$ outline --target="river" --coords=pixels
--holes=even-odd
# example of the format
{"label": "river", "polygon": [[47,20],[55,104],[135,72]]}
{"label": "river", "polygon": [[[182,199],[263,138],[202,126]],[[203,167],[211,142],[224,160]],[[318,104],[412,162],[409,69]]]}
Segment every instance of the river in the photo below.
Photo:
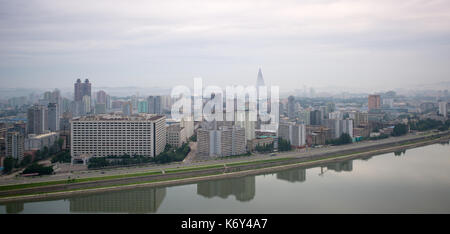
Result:
{"label": "river", "polygon": [[72,196],[62,199],[58,199],[28,202],[13,202],[0,205],[0,214],[11,213],[228,213],[232,214],[239,213],[450,213],[450,146],[448,142],[411,149],[405,151],[385,154],[309,168],[296,168],[269,174],[208,181],[193,184],[155,188],[141,188],[112,192]]}

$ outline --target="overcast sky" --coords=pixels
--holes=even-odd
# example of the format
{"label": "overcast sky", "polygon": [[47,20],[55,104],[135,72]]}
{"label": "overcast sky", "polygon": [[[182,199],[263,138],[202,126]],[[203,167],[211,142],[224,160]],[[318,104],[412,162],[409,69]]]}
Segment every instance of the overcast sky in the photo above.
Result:
{"label": "overcast sky", "polygon": [[165,87],[181,84],[192,85],[194,76],[201,76],[207,84],[223,85],[230,84],[252,84],[256,82],[257,71],[261,66],[266,83],[281,85],[282,90],[300,88],[304,85],[318,87],[331,86],[359,87],[363,90],[374,90],[403,87],[407,83],[415,84],[446,81],[450,80],[450,0],[369,0],[322,0],[288,1],[243,0],[229,1],[196,0],[126,1],[81,0],[73,1],[49,0],[0,0],[0,78],[2,87],[71,87],[77,78],[89,78],[94,86],[116,86]]}

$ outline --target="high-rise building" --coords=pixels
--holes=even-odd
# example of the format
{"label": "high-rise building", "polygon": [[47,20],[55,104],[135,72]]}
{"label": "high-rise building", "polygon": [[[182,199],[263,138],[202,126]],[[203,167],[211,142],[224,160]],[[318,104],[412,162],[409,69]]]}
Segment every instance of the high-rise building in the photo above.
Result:
{"label": "high-rise building", "polygon": [[183,117],[180,121],[180,126],[184,128],[185,128],[186,136],[186,138],[190,138],[193,134],[194,136],[194,122],[191,116],[189,117]]}
{"label": "high-rise building", "polygon": [[37,134],[37,135],[45,133],[48,129],[48,110],[46,106],[38,105],[34,105],[28,109],[27,116],[27,134]]}
{"label": "high-rise building", "polygon": [[[236,111],[235,124],[235,125],[240,127],[244,129],[245,131],[245,136],[246,140],[252,140],[256,138],[255,135],[255,133],[256,121],[251,121],[250,116],[250,111],[247,110],[242,112]],[[242,115],[243,116],[238,116],[238,115]]]}
{"label": "high-rise building", "polygon": [[310,112],[310,121],[311,125],[321,125],[321,123],[323,119],[322,115],[322,111],[318,110],[314,110]]}
{"label": "high-rise building", "polygon": [[161,103],[161,96],[149,96],[147,100],[148,104],[148,113],[153,114],[162,114]]}
{"label": "high-rise building", "polygon": [[91,112],[91,97],[87,95],[85,95],[84,97],[83,95],[82,102],[82,115],[90,114]]}
{"label": "high-rise building", "polygon": [[353,120],[349,119],[339,120],[341,119],[326,119],[324,120],[323,121],[323,125],[331,129],[332,133],[332,138],[339,138],[343,133],[347,133],[348,134],[353,138]]}
{"label": "high-rise building", "polygon": [[58,107],[57,114],[59,119],[59,116],[60,118],[63,112],[62,109],[63,102],[63,98],[61,96],[60,90],[56,89],[51,93],[50,103],[56,103]]}
{"label": "high-rise building", "polygon": [[[268,114],[270,111],[270,102],[266,99],[264,98],[262,94],[260,94],[260,88],[264,88],[265,84],[262,73],[261,68],[259,68],[257,76],[256,88],[257,100],[256,106],[257,108],[257,125],[256,123],[258,130],[261,126],[262,120],[266,118],[264,112],[262,117],[260,113],[262,109],[262,108],[266,107],[267,108],[266,110]],[[268,92],[266,98],[270,97],[269,96],[269,93]]]}
{"label": "high-rise building", "polygon": [[447,111],[448,113],[447,106],[447,102],[439,102],[439,114],[445,117],[447,117]]}
{"label": "high-rise building", "polygon": [[349,114],[349,118],[352,119],[353,119],[353,123],[354,127],[358,127],[359,126],[368,124],[368,113],[365,113],[357,111],[355,112],[350,112]]}
{"label": "high-rise building", "polygon": [[106,104],[104,103],[96,103],[95,106],[95,114],[106,114]]}
{"label": "high-rise building", "polygon": [[138,103],[138,113],[149,113],[148,110],[148,102],[144,100],[140,101]]}
{"label": "high-rise building", "polygon": [[87,95],[87,96],[91,97],[91,84],[88,79],[85,79],[85,81],[83,84],[80,79],[77,79],[77,81],[74,85],[74,101],[79,101],[80,103],[83,99],[83,97]]}
{"label": "high-rise building", "polygon": [[77,160],[81,157],[101,157],[113,155],[120,156],[125,154],[132,155],[138,155],[152,157],[156,156],[164,150],[166,143],[166,137],[165,116],[160,115],[142,114],[129,116],[123,115],[101,115],[78,117],[71,120],[71,155],[73,160]]}
{"label": "high-rise building", "polygon": [[133,107],[132,102],[128,101],[128,102],[123,103],[122,110],[123,114],[128,116],[132,115],[133,111]]}
{"label": "high-rise building", "polygon": [[24,155],[24,145],[25,137],[23,133],[16,131],[8,131],[6,134],[5,143],[5,147],[6,157],[11,157],[20,161],[23,159]]}
{"label": "high-rise building", "polygon": [[107,95],[105,91],[101,90],[97,92],[96,97],[96,104],[106,104],[107,102],[106,97],[107,99]]}
{"label": "high-rise building", "polygon": [[300,111],[299,112],[300,123],[302,123],[306,125],[311,125],[311,114],[309,110],[308,109],[304,109]]}
{"label": "high-rise building", "polygon": [[297,116],[297,111],[295,103],[295,98],[293,96],[289,96],[288,100],[288,104],[287,108],[288,118],[291,119],[295,119]]}
{"label": "high-rise building", "polygon": [[57,103],[49,103],[48,108],[48,125],[49,131],[54,132],[59,131],[60,123],[59,107]]}
{"label": "high-rise building", "polygon": [[300,147],[305,145],[306,143],[306,126],[303,124],[297,124],[293,122],[289,122],[285,123],[281,123],[279,124],[278,135],[283,139],[288,140],[291,144],[292,146],[296,147]]}
{"label": "high-rise building", "polygon": [[202,128],[197,130],[197,140],[198,144],[197,149],[197,154],[199,155],[215,157],[218,156],[223,156],[240,155],[246,153],[245,129],[235,126],[230,127],[226,126],[223,126],[213,129]]}
{"label": "high-rise building", "polygon": [[170,112],[171,111],[172,99],[170,95],[163,95],[165,96],[161,96],[161,108],[163,112],[168,111]]}
{"label": "high-rise building", "polygon": [[106,106],[106,109],[107,111],[111,109],[111,99],[110,95],[106,95],[106,104],[105,102]]}
{"label": "high-rise building", "polygon": [[333,112],[332,112],[328,114],[330,116],[327,118],[332,119],[343,119],[344,117],[344,116],[343,112],[337,111]]}
{"label": "high-rise building", "polygon": [[369,111],[375,109],[379,109],[381,106],[381,100],[380,95],[369,95],[368,98],[368,109]]}

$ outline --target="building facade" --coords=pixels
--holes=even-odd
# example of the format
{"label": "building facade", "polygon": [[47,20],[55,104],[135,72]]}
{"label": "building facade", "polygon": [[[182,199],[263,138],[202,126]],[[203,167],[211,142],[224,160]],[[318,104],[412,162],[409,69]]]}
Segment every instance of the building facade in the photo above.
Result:
{"label": "building facade", "polygon": [[45,133],[48,129],[48,110],[46,106],[38,105],[34,105],[28,109],[27,114],[27,134],[37,134],[37,135]]}
{"label": "building facade", "polygon": [[175,124],[174,124],[167,126],[166,135],[166,143],[176,148],[181,147],[183,143],[187,142],[186,134],[186,130],[183,126],[182,128],[179,123]]}
{"label": "building facade", "polygon": [[349,134],[353,139],[353,120],[349,119],[340,120],[336,119],[327,119],[322,122],[324,122],[324,126],[331,129],[333,138],[338,138],[344,133]]}
{"label": "building facade", "polygon": [[74,118],[71,122],[71,154],[72,158],[81,156],[96,157],[101,157],[113,155],[118,156],[126,154],[131,155],[139,155],[143,156],[154,157],[161,153],[164,149],[166,144],[166,137],[165,116],[144,114],[127,116],[123,115],[100,115]]}
{"label": "building facade", "polygon": [[31,134],[25,140],[25,151],[34,150],[40,150],[45,147],[51,148],[50,147],[58,140],[59,136],[60,135],[56,132],[50,132],[45,134],[37,135]]}
{"label": "building facade", "polygon": [[245,130],[242,128],[235,126],[231,127],[223,126],[216,129],[207,129],[203,128],[197,130],[197,154],[200,155],[215,157],[216,156],[224,156],[239,155],[247,153],[246,149]]}
{"label": "building facade", "polygon": [[368,98],[368,109],[369,111],[374,109],[378,109],[381,108],[381,100],[380,95],[369,95]]}
{"label": "building facade", "polygon": [[439,114],[445,117],[447,117],[447,111],[448,113],[447,106],[447,102],[439,102]]}
{"label": "building facade", "polygon": [[19,162],[23,159],[24,155],[24,145],[25,137],[23,133],[15,131],[8,131],[6,134],[5,143],[5,147],[6,157],[11,157],[19,160]]}
{"label": "building facade", "polygon": [[60,120],[59,107],[57,103],[49,103],[48,106],[48,127],[49,131],[54,132],[59,131],[60,124]]}
{"label": "building facade", "polygon": [[306,142],[306,126],[303,124],[297,124],[293,122],[289,122],[285,123],[280,123],[279,125],[278,134],[280,138],[284,139],[289,141],[292,146],[297,147],[301,147],[305,146]]}

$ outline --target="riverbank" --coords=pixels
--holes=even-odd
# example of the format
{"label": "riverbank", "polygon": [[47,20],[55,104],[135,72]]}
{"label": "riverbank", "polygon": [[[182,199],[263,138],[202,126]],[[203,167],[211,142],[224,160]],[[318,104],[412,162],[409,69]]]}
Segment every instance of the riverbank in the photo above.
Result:
{"label": "riverbank", "polygon": [[80,183],[48,185],[30,188],[15,189],[0,191],[0,203],[15,201],[28,200],[38,200],[42,199],[64,197],[77,194],[85,194],[136,188],[141,187],[148,187],[169,186],[181,184],[195,183],[201,181],[260,174],[265,173],[271,173],[291,168],[300,167],[310,167],[335,162],[367,157],[369,156],[413,148],[448,140],[449,136],[448,131],[444,134],[436,134],[425,136],[411,140],[400,141],[390,144],[385,144],[336,152],[311,155],[306,157],[278,158],[267,160],[241,162],[201,167],[174,169],[173,173],[162,173],[126,178],[119,178],[108,180],[89,181]]}

